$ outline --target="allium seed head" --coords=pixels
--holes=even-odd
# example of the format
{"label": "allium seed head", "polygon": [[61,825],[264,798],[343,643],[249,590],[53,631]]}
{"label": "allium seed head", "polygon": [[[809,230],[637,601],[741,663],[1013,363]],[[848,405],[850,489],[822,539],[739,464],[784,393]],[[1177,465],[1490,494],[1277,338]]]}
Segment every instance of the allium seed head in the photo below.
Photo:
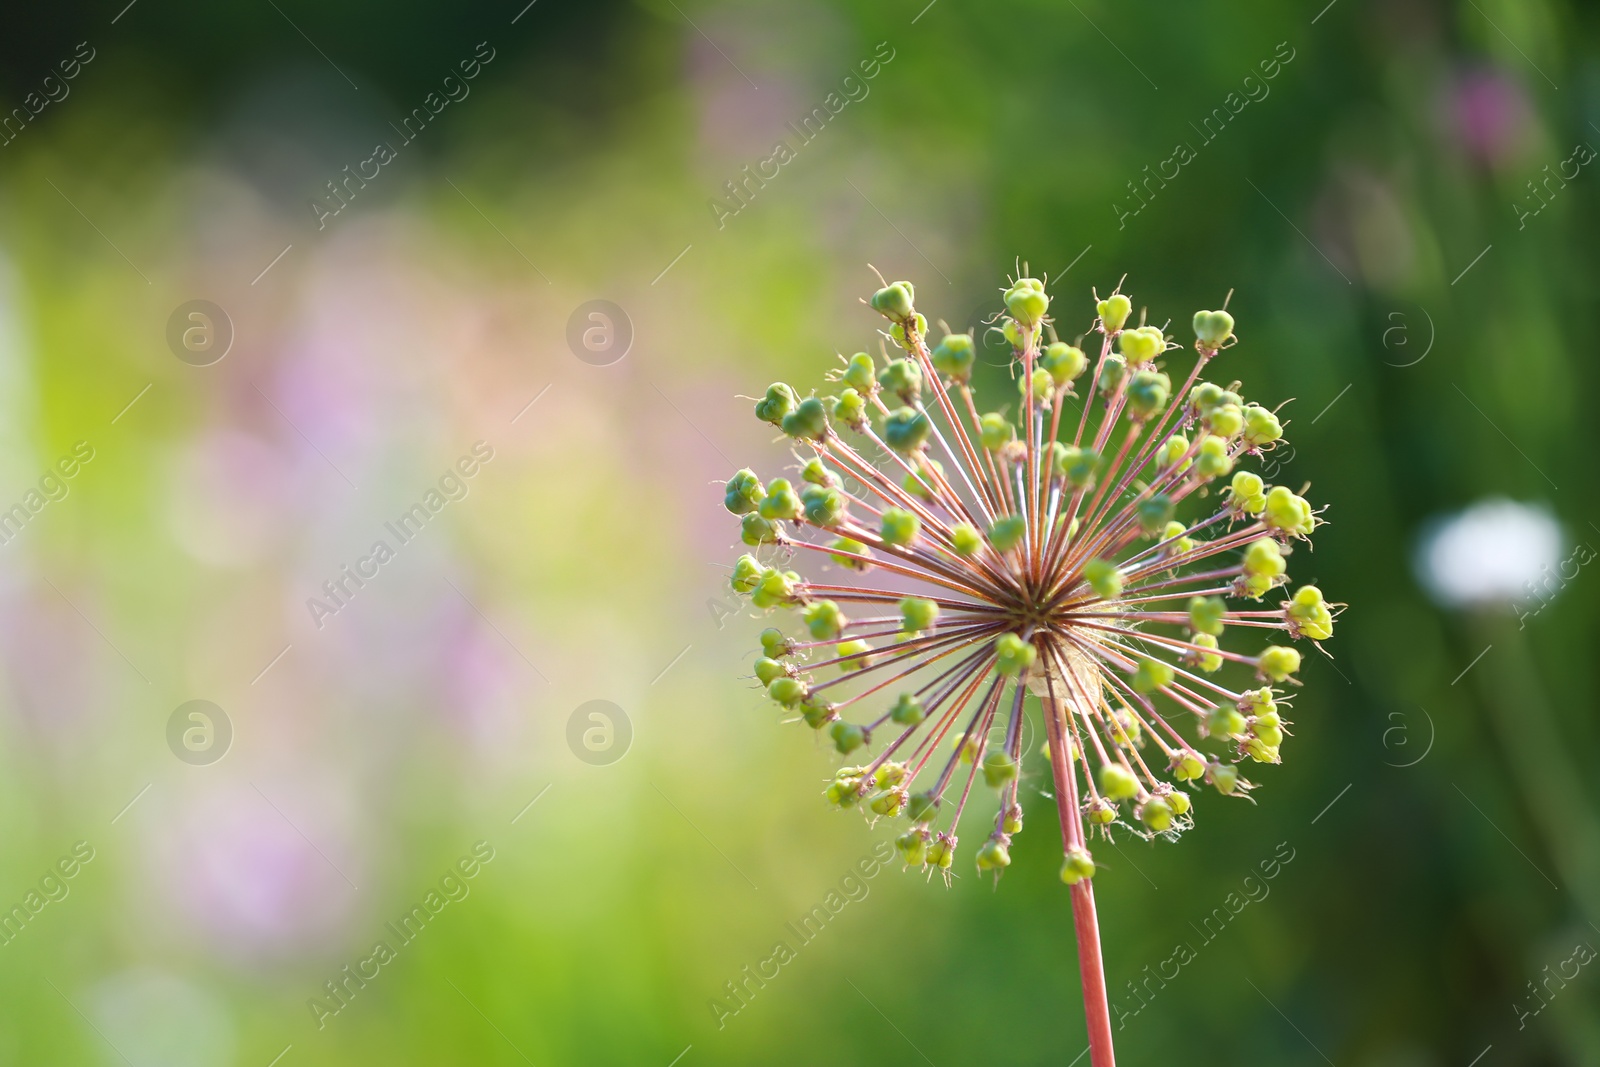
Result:
{"label": "allium seed head", "polygon": [[[994,828],[976,852],[977,867],[1000,874],[1022,824],[1024,718],[1036,700],[1048,734],[1044,750],[1063,815],[1063,882],[1074,886],[1095,875],[1089,844],[1094,832],[1174,839],[1194,823],[1192,789],[1243,798],[1252,788],[1239,763],[1278,763],[1287,734],[1278,686],[1297,685],[1302,653],[1255,631],[1320,642],[1331,637],[1338,608],[1311,584],[1278,601],[1295,547],[1321,524],[1308,499],[1241,466],[1281,443],[1284,425],[1276,411],[1245,400],[1237,385],[1201,380],[1218,354],[1239,342],[1227,310],[1196,312],[1192,366],[1161,327],[1129,324],[1134,304],[1120,290],[1094,304],[1099,356],[1053,339],[1052,301],[1043,282],[1023,276],[1005,289],[1000,332],[1012,342],[1018,390],[980,415],[971,381],[976,349],[969,333],[950,333],[930,349],[911,282],[888,283],[870,298],[900,354],[882,365],[863,351],[833,373],[840,395],[808,398],[779,382],[756,403],[756,416],[784,430],[800,454],[797,480],[739,470],[724,485],[724,504],[740,521],[746,552],[734,566],[730,585],[759,609],[796,611],[799,627],[763,631],[755,673],[774,703],[828,736],[836,750],[864,764],[841,768],[825,791],[832,805],[911,823],[895,843],[906,864],[948,873],[957,847],[956,830],[975,785],[998,792]],[[802,573],[786,569],[796,556],[818,565]]]}

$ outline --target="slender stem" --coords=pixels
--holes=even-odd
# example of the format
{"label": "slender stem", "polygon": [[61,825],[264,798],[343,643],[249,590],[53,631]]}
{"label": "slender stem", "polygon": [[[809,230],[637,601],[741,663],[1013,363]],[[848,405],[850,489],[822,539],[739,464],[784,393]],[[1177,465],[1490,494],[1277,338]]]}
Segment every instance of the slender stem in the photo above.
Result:
{"label": "slender stem", "polygon": [[[1086,878],[1070,888],[1091,1067],[1115,1067],[1109,1006],[1091,878]],[[1070,761],[1065,719],[1070,713],[1052,681],[1044,704],[1056,798],[1065,848],[1083,847],[1082,823],[1078,809],[1077,786]]]}

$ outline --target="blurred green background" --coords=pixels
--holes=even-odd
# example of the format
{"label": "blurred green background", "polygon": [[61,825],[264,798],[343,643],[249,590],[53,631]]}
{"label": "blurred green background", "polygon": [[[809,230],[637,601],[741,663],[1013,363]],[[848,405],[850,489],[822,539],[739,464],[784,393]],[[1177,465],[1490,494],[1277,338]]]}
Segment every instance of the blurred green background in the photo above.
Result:
{"label": "blurred green background", "polygon": [[[781,727],[746,674],[759,623],[724,593],[736,533],[715,484],[743,464],[774,472],[785,458],[741,398],[781,376],[805,387],[874,337],[869,265],[917,282],[920,309],[960,330],[999,308],[999,285],[1025,259],[1075,320],[1120,278],[1158,324],[1231,299],[1242,341],[1225,359],[1255,398],[1297,398],[1272,477],[1310,490],[1332,521],[1295,572],[1351,606],[1325,658],[1310,658],[1285,766],[1264,769],[1256,805],[1208,803],[1180,846],[1125,845],[1105,856],[1098,896],[1123,1062],[1423,1065],[1600,1064],[1600,976],[1549,981],[1580,945],[1600,946],[1595,573],[1570,566],[1534,600],[1436,607],[1413,567],[1425,524],[1493,496],[1542,507],[1561,524],[1561,558],[1600,541],[1593,491],[1598,176],[1576,147],[1600,145],[1600,11],[1538,0],[1169,4],[642,0],[636,3],[112,3],[8,11],[0,55],[0,508],[25,507],[0,551],[0,907],[25,911],[0,938],[0,1062],[33,1065],[1072,1063],[1085,1046],[1070,918],[1038,755],[1024,780],[1031,821],[998,888],[961,861],[951,890],[871,861],[891,832],[828,811],[818,795],[835,762],[802,727]],[[194,299],[221,307],[233,338],[216,363],[168,343],[173,315]],[[743,975],[832,891],[838,914],[764,986]],[[1270,887],[1210,942],[1198,926],[1265,861],[1290,855]],[[331,614],[307,606],[383,537],[398,551]],[[611,301],[609,348],[581,360],[567,336],[588,301]],[[454,498],[404,546],[385,530],[433,487]],[[1131,991],[1182,942],[1198,956],[1152,997]],[[598,755],[580,741],[590,700],[614,704]],[[433,891],[437,912],[408,944],[388,930]],[[174,715],[189,700],[213,702],[205,722]]]}

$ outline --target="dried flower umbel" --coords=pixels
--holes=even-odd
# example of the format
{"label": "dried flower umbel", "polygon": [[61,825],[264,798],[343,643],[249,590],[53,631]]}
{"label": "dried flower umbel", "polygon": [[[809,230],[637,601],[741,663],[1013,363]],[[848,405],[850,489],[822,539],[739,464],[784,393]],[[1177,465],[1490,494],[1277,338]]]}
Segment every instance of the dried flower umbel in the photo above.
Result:
{"label": "dried flower umbel", "polygon": [[[733,566],[732,587],[761,609],[792,608],[800,617],[796,636],[766,629],[754,673],[773,701],[828,737],[853,764],[841,768],[825,793],[832,804],[910,823],[896,843],[907,864],[949,873],[957,847],[957,826],[976,783],[999,793],[994,827],[974,853],[978,870],[1003,870],[1023,819],[1018,787],[1027,695],[1040,697],[1065,852],[1061,878],[1072,890],[1094,1067],[1113,1062],[1092,892],[1092,833],[1175,839],[1195,818],[1191,791],[1207,784],[1223,796],[1247,796],[1241,763],[1277,763],[1288,726],[1281,686],[1295,684],[1302,657],[1292,646],[1250,640],[1252,630],[1320,641],[1331,635],[1335,609],[1313,585],[1276,600],[1293,550],[1320,522],[1305,498],[1238,466],[1279,443],[1283,428],[1276,413],[1201,377],[1236,337],[1227,310],[1194,315],[1196,360],[1177,391],[1163,365],[1176,347],[1160,327],[1129,324],[1133,303],[1120,290],[1096,302],[1092,330],[1102,337],[1097,360],[1057,338],[1045,285],[1025,276],[1006,289],[997,325],[1012,346],[1018,391],[994,411],[980,412],[971,383],[977,347],[969,334],[948,333],[930,349],[910,282],[887,284],[869,302],[890,322],[888,337],[902,353],[885,364],[858,352],[835,375],[837,395],[803,397],[787,384],[774,383],[754,407],[797,445],[798,475],[765,482],[746,469],[725,483],[725,507],[742,518],[742,540],[752,549]],[[832,572],[813,580],[785,568],[799,555]],[[1004,742],[989,743],[1002,722]]]}

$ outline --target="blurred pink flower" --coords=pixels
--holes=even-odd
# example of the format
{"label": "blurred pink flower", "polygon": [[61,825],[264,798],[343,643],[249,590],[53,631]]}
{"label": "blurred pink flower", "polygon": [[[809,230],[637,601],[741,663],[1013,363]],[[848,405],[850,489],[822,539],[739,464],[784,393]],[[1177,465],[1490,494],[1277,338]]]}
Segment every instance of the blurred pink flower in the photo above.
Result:
{"label": "blurred pink flower", "polygon": [[1525,153],[1529,140],[1528,134],[1532,113],[1522,86],[1498,71],[1486,69],[1467,72],[1456,78],[1448,93],[1448,115],[1451,131],[1463,150],[1476,161],[1491,168],[1500,168]]}

